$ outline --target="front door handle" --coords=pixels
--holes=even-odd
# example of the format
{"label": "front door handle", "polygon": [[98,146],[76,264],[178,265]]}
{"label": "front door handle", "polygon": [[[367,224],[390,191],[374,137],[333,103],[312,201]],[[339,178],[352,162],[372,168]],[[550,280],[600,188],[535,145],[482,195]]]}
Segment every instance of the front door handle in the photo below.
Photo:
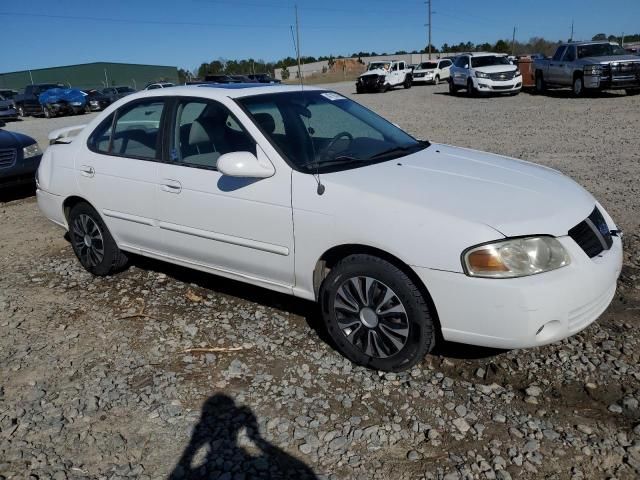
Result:
{"label": "front door handle", "polygon": [[181,192],[182,186],[180,182],[175,180],[167,179],[163,179],[161,185],[161,190],[168,193],[178,194]]}
{"label": "front door handle", "polygon": [[85,165],[81,165],[79,169],[82,175],[90,178],[94,176],[95,174],[95,169],[91,166]]}

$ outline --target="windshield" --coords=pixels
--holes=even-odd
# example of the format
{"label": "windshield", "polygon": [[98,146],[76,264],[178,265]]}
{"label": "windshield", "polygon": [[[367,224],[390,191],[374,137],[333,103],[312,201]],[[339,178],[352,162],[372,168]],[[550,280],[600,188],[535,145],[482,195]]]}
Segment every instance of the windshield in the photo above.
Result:
{"label": "windshield", "polygon": [[370,63],[367,70],[383,69],[384,68],[389,69],[390,67],[390,63],[388,62],[372,62],[374,63]]}
{"label": "windshield", "polygon": [[471,57],[471,66],[474,68],[490,66],[499,65],[510,65],[509,60],[504,56],[483,56],[479,57]]}
{"label": "windshield", "polygon": [[3,98],[9,100],[14,98],[15,96],[15,92],[9,91],[2,91],[0,94]]}
{"label": "windshield", "polygon": [[419,69],[433,69],[437,68],[437,63],[433,62],[424,62],[426,63],[422,63],[419,65]]}
{"label": "windshield", "polygon": [[619,45],[607,43],[600,44],[594,44],[578,46],[577,49],[578,54],[578,58],[610,56],[627,55],[628,53],[621,47]]}
{"label": "windshield", "polygon": [[368,109],[336,93],[324,91],[296,91],[246,97],[237,100],[271,141],[283,154],[294,168],[303,172],[330,171],[359,167],[404,156],[427,147],[428,143],[419,141]]}

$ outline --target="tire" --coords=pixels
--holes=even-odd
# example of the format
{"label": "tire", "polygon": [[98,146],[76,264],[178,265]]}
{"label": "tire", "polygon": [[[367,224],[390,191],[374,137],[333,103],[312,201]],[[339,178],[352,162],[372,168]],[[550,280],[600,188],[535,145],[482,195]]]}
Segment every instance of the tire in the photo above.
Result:
{"label": "tire", "polygon": [[632,96],[640,94],[640,89],[626,89],[625,92],[627,96]]}
{"label": "tire", "polygon": [[477,92],[473,84],[473,81],[469,78],[467,82],[467,89],[466,87],[467,95],[470,97],[475,97]]}
{"label": "tire", "polygon": [[24,109],[22,105],[20,105],[19,107],[18,105],[17,112],[19,117],[25,117],[25,114]]}
{"label": "tire", "polygon": [[458,91],[458,87],[454,84],[453,79],[450,79],[448,83],[449,83],[449,94],[452,95],[456,95]]}
{"label": "tire", "polygon": [[435,85],[439,85],[440,81],[440,79],[439,75],[436,75],[435,79],[434,81]]}
{"label": "tire", "polygon": [[105,276],[120,270],[127,264],[128,258],[118,247],[105,224],[99,214],[88,203],[78,203],[71,210],[69,214],[69,233],[73,250],[83,267],[91,273],[97,276]]}
{"label": "tire", "polygon": [[405,89],[410,89],[412,86],[412,77],[409,75],[406,76],[406,77],[403,85]]}
{"label": "tire", "polygon": [[358,86],[356,86],[356,92],[357,94],[361,94],[364,93],[364,89],[362,87]]}
{"label": "tire", "polygon": [[43,112],[44,110],[44,117],[48,119],[53,118],[54,116],[52,112],[51,112],[49,108],[45,107],[44,106]]}
{"label": "tire", "polygon": [[541,94],[545,92],[546,88],[546,86],[542,73],[538,72],[536,72],[535,81],[535,92],[539,94]]}
{"label": "tire", "polygon": [[336,264],[322,284],[320,295],[322,314],[327,330],[341,354],[356,364],[377,370],[395,372],[408,369],[420,362],[435,344],[435,327],[428,304],[418,288],[406,274],[390,262],[374,256],[358,254],[347,257]]}
{"label": "tire", "polygon": [[583,78],[583,77],[579,75],[574,78],[572,88],[574,97],[579,98],[585,96],[585,90]]}

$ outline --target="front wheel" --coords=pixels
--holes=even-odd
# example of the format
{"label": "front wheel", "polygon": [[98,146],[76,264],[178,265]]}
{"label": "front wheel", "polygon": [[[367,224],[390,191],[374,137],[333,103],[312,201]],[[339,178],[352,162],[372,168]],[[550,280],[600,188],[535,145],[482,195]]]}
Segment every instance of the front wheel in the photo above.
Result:
{"label": "front wheel", "polygon": [[429,306],[417,286],[403,271],[387,261],[370,255],[352,255],[337,263],[322,284],[320,295],[323,318],[328,331],[341,354],[356,364],[383,371],[399,371],[409,369],[420,361],[435,345],[435,329]]}
{"label": "front wheel", "polygon": [[574,96],[578,98],[584,96],[585,92],[583,78],[580,76],[578,76],[574,79],[573,84],[573,92]]}
{"label": "front wheel", "polygon": [[625,91],[627,96],[632,96],[640,94],[640,89],[626,89]]}
{"label": "front wheel", "polygon": [[92,274],[99,276],[105,276],[121,269],[126,265],[128,258],[118,247],[102,219],[96,211],[86,203],[79,203],[72,208],[69,214],[69,231],[73,250],[83,267]]}
{"label": "front wheel", "polygon": [[458,90],[458,89],[454,82],[453,83],[453,79],[450,79],[448,83],[449,83],[449,94],[452,95],[456,95]]}
{"label": "front wheel", "polygon": [[405,79],[404,84],[404,88],[406,89],[410,89],[412,86],[412,78],[411,76],[407,76]]}
{"label": "front wheel", "polygon": [[437,85],[440,83],[440,79],[439,75],[436,75],[434,82],[436,86]]}
{"label": "front wheel", "polygon": [[535,89],[536,93],[541,94],[545,92],[546,86],[544,80],[544,79],[541,73],[537,73],[535,79]]}
{"label": "front wheel", "polygon": [[48,119],[52,118],[55,116],[51,110],[47,107],[45,107],[44,110],[44,117]]}
{"label": "front wheel", "polygon": [[19,105],[21,106],[18,106],[17,111],[19,117],[25,117],[25,114],[23,106]]}
{"label": "front wheel", "polygon": [[473,83],[473,80],[469,78],[467,82],[467,95],[470,97],[475,97],[476,95],[476,91],[475,87]]}

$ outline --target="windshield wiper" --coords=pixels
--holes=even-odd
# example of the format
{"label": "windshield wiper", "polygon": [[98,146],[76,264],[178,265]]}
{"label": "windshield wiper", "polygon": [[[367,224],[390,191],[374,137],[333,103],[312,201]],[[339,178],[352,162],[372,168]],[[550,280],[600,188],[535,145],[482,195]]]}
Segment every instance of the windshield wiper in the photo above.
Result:
{"label": "windshield wiper", "polygon": [[313,169],[330,165],[340,164],[343,165],[351,165],[357,163],[362,163],[366,160],[347,155],[342,155],[329,160],[327,160],[309,163],[306,165],[308,169]]}
{"label": "windshield wiper", "polygon": [[[407,153],[409,152],[414,153],[415,148],[419,146],[426,148],[431,144],[427,141],[420,141],[416,145],[401,147],[403,146],[398,146],[378,153],[369,158],[368,160],[374,160],[398,153]],[[418,151],[417,148],[415,151]]]}

